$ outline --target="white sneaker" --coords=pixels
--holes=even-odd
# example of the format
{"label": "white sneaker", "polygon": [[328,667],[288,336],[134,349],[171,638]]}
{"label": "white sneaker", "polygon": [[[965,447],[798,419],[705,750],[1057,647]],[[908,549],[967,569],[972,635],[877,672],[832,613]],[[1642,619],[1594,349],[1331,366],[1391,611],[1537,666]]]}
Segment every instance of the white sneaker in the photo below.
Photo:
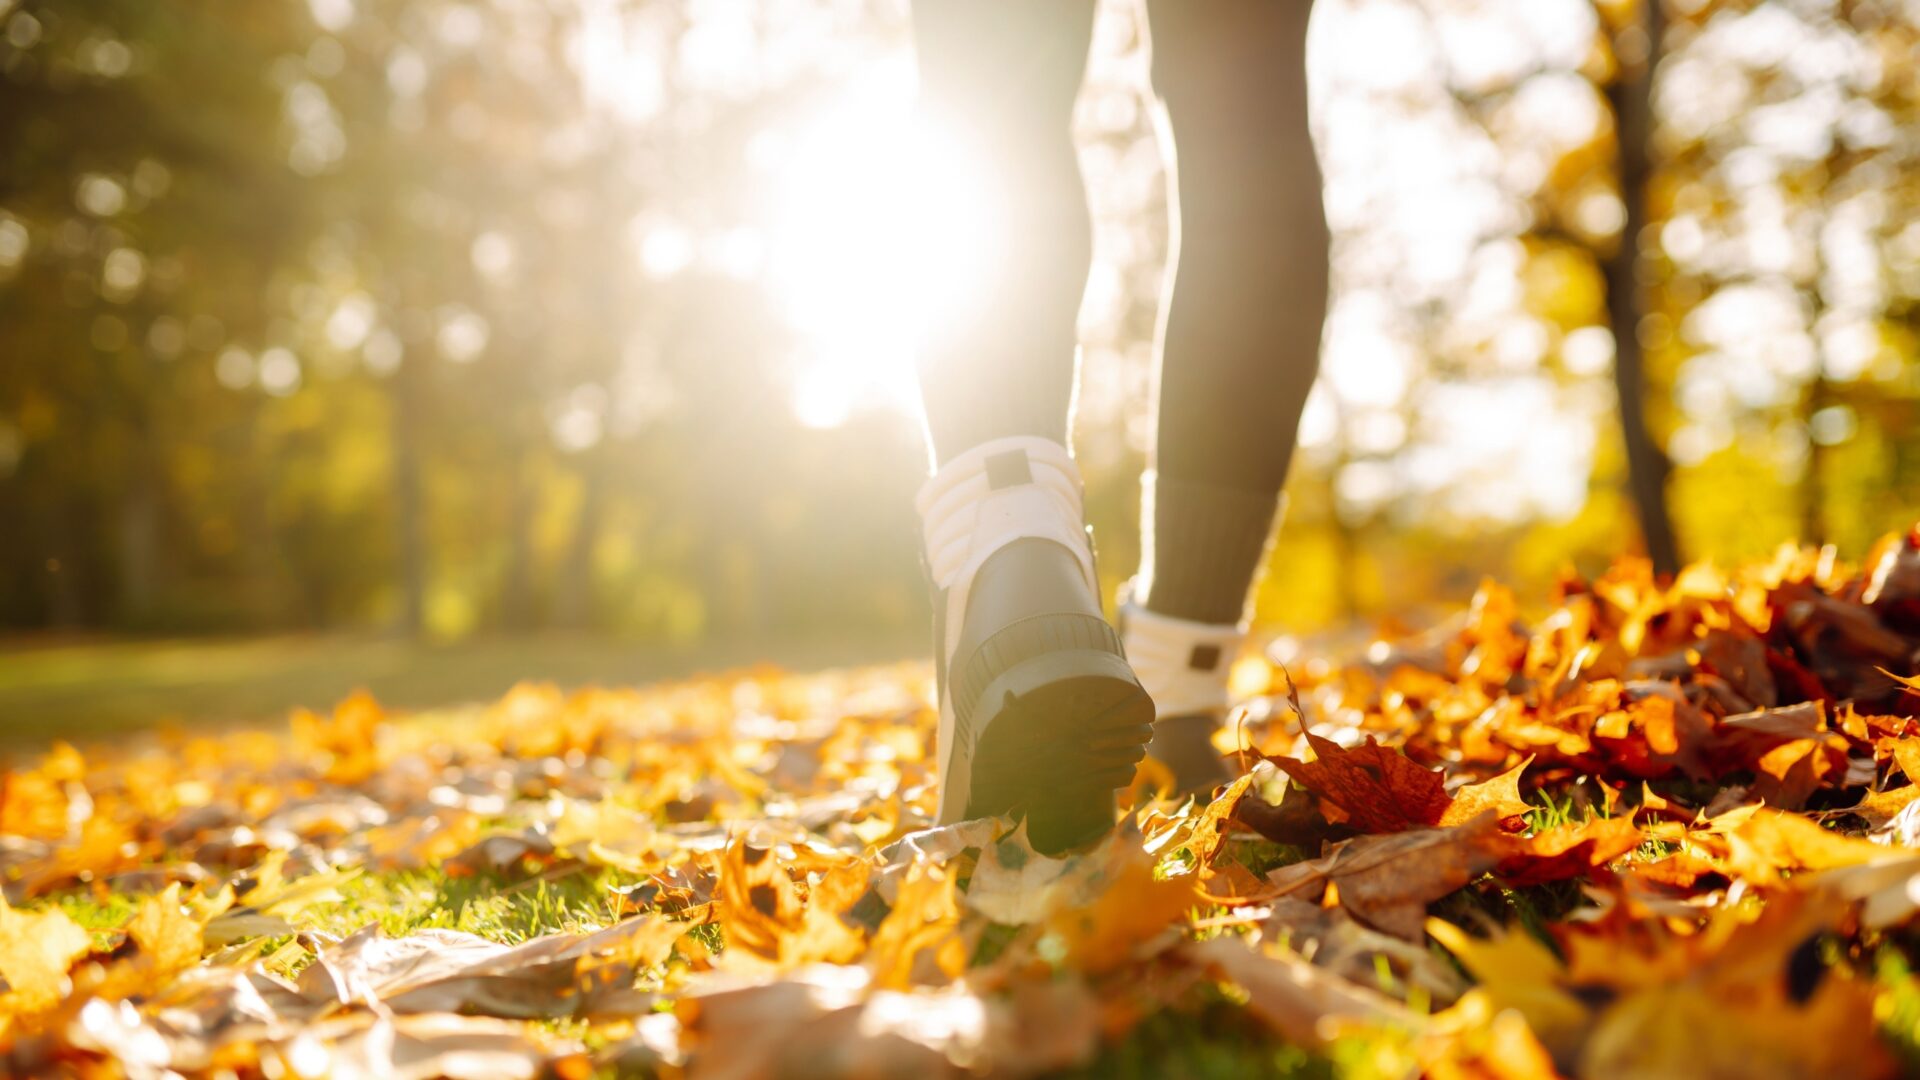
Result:
{"label": "white sneaker", "polygon": [[1007,812],[1026,815],[1030,840],[1041,850],[1057,850],[1092,838],[1114,824],[1113,791],[1128,784],[1152,731],[1153,703],[1128,665],[1119,635],[1101,614],[1093,558],[1084,523],[1080,475],[1065,446],[1040,437],[1012,437],[981,444],[948,462],[922,489],[916,501],[924,526],[926,563],[935,592],[936,646],[941,701],[938,745],[939,823]]}

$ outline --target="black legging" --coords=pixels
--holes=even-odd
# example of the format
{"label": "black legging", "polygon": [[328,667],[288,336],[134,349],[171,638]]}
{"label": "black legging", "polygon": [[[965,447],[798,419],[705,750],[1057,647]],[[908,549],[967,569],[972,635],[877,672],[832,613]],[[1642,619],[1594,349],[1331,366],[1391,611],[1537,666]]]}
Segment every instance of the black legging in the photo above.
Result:
{"label": "black legging", "polygon": [[[1208,623],[1238,619],[1259,562],[1315,371],[1327,290],[1327,231],[1308,120],[1304,58],[1310,0],[1147,0],[1154,79],[1176,213],[1160,330],[1152,522],[1145,539],[1151,565],[1147,607]],[[961,312],[923,349],[920,374],[929,434],[940,462],[987,439],[1033,434],[1067,442],[1076,369],[1075,325],[1091,256],[1090,222],[1068,126],[1090,42],[1095,0],[913,0],[924,109],[937,123],[965,134],[992,165],[1002,213],[992,223],[997,260],[973,310]]]}

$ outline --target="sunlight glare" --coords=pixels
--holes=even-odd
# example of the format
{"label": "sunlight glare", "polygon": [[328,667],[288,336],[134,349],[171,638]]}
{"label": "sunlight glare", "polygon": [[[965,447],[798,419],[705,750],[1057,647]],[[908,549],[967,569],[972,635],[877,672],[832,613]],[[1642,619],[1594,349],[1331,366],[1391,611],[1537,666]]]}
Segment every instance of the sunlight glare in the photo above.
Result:
{"label": "sunlight glare", "polygon": [[980,164],[962,152],[958,140],[930,129],[914,115],[911,64],[902,71],[885,64],[831,103],[784,146],[774,164],[775,218],[769,241],[769,285],[776,303],[802,343],[792,372],[795,415],[808,426],[836,427],[861,407],[880,406],[912,411],[917,397],[912,360],[919,341],[981,290],[989,264],[991,201]]}

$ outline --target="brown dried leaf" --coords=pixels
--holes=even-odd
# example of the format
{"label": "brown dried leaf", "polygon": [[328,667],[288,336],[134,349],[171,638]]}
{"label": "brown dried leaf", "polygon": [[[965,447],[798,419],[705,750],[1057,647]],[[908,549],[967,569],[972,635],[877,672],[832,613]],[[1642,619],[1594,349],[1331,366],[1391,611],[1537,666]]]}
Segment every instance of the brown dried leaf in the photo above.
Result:
{"label": "brown dried leaf", "polygon": [[1270,904],[1270,914],[1260,926],[1262,939],[1282,944],[1315,964],[1357,985],[1377,988],[1383,964],[1404,996],[1407,988],[1417,988],[1429,1002],[1444,1004],[1456,1000],[1467,987],[1457,971],[1427,947],[1381,933],[1359,924],[1341,908],[1326,908],[1292,897],[1282,897]]}
{"label": "brown dried leaf", "polygon": [[1381,836],[1365,836],[1343,843],[1323,858],[1282,867],[1267,875],[1279,894],[1314,901],[1332,884],[1339,904],[1363,922],[1411,941],[1420,940],[1427,903],[1452,893],[1497,864],[1510,843],[1499,831],[1498,820],[1490,811],[1460,826],[1415,830]]}
{"label": "brown dried leaf", "polygon": [[1800,739],[1778,745],[1765,753],[1754,763],[1756,778],[1750,790],[1753,796],[1776,808],[1790,810],[1801,809],[1813,792],[1845,782],[1847,772],[1846,741],[1836,735],[1829,734],[1823,737]]}
{"label": "brown dried leaf", "polygon": [[1869,793],[1853,806],[1848,808],[1848,812],[1859,816],[1865,820],[1870,831],[1878,832],[1886,828],[1920,798],[1920,784],[1909,784],[1904,786],[1887,790]]}

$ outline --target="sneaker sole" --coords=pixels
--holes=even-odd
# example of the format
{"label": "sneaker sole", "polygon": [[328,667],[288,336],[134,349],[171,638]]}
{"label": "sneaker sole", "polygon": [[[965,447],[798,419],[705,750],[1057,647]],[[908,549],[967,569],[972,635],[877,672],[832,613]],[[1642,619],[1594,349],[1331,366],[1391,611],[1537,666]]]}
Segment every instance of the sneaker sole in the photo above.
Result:
{"label": "sneaker sole", "polygon": [[1097,837],[1115,824],[1114,792],[1129,785],[1153,732],[1154,706],[1122,657],[1106,651],[1076,649],[1051,652],[1017,663],[989,683],[973,710],[972,727],[978,734],[972,755],[968,816],[1014,814],[1026,817],[1030,842],[1043,853],[1063,850]]}

